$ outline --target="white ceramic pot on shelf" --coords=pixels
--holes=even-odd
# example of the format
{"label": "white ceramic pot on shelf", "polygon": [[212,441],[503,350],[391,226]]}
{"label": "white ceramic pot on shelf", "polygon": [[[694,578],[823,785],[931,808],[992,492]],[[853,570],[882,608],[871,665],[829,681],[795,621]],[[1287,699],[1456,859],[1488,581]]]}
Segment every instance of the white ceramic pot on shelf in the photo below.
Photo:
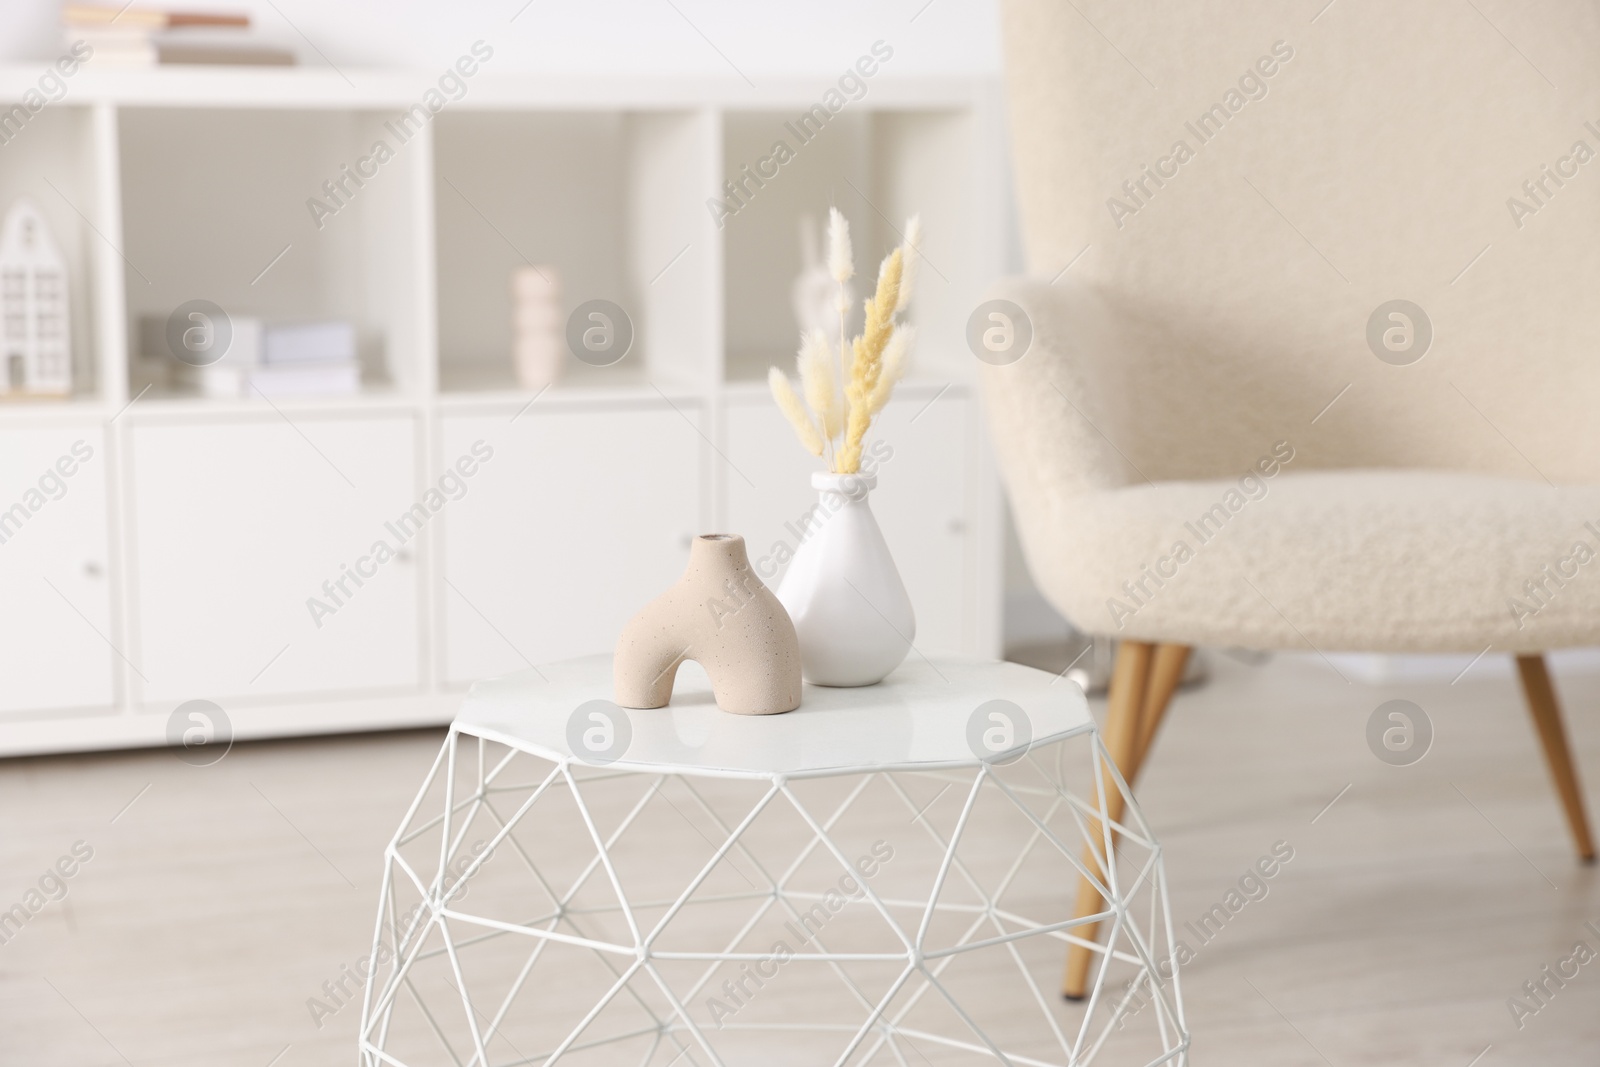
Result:
{"label": "white ceramic pot on shelf", "polygon": [[915,635],[915,619],[908,595],[867,499],[877,480],[872,474],[836,474],[820,472],[812,474],[812,486],[819,491],[819,506],[807,537],[799,546],[776,594],[793,621],[799,639],[804,681],[818,685],[848,687],[872,685],[882,680],[906,658]]}

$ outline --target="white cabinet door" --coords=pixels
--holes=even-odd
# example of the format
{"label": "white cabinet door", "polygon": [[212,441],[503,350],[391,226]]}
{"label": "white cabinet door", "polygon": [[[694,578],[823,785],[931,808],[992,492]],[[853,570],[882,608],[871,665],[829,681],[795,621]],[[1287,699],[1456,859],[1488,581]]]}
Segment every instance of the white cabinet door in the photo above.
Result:
{"label": "white cabinet door", "polygon": [[297,412],[291,422],[270,412],[224,424],[141,424],[132,431],[134,602],[142,699],[147,702],[296,693],[330,693],[416,686],[419,681],[419,546],[449,503],[443,493],[427,498],[416,477],[416,425],[412,415],[319,417]]}
{"label": "white cabinet door", "polygon": [[82,427],[16,428],[0,431],[0,631],[0,712],[110,706],[113,702],[114,635],[110,606],[106,517],[106,446],[98,425]]}
{"label": "white cabinet door", "polygon": [[[915,647],[925,651],[969,651],[974,638],[967,617],[967,501],[972,473],[971,400],[951,392],[929,403],[933,394],[904,396],[891,402],[879,416],[867,440],[885,443],[893,451],[877,466],[878,487],[869,500],[911,597],[917,625]],[[769,399],[753,398],[728,404],[725,429],[725,452],[736,470],[723,473],[728,531],[745,536],[755,568],[766,583],[776,589],[784,569],[780,561],[799,544],[805,514],[818,502],[809,477],[824,464],[801,449],[791,429]]]}
{"label": "white cabinet door", "polygon": [[512,421],[513,412],[446,415],[442,420],[442,464],[448,468],[480,441],[493,449],[493,458],[479,466],[466,496],[445,516],[443,580],[437,594],[444,611],[445,676],[456,684],[523,669],[532,664],[612,650],[620,630],[632,614],[675,582],[685,566],[689,540],[701,530],[703,440],[686,419],[701,417],[694,405],[678,400],[679,412],[656,404],[608,411],[532,409]]}

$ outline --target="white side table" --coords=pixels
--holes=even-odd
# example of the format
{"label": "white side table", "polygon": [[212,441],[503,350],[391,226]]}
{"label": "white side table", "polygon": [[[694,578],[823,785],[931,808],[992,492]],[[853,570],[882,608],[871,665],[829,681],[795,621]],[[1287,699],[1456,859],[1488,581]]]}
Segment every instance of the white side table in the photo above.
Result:
{"label": "white side table", "polygon": [[[708,1065],[1185,1063],[1188,1046],[1160,848],[1130,796],[1122,820],[1105,825],[1107,794],[1121,790],[1078,687],[1022,665],[938,658],[910,660],[879,686],[849,690],[806,686],[802,708],[786,715],[742,718],[717,711],[699,669],[685,664],[670,708],[632,712],[612,706],[609,656],[559,663],[475,685],[388,850],[372,956],[355,968],[366,981],[360,1043],[364,1066],[556,1064]],[[1068,943],[1088,944],[1099,957],[1089,997],[1072,1004],[1055,992]],[[1109,904],[1081,921],[1069,917],[1079,874],[1094,876]],[[1102,860],[1114,842],[1116,860],[1105,877],[1079,859],[1087,843]],[[1093,921],[1107,932],[1102,942],[1078,938],[1073,928]]]}

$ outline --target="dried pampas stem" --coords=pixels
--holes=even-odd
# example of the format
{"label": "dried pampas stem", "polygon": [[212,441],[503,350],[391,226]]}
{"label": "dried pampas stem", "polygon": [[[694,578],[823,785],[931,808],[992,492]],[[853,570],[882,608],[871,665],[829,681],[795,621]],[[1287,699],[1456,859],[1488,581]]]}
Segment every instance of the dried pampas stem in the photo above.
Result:
{"label": "dried pampas stem", "polygon": [[869,399],[869,413],[875,417],[883,408],[892,394],[894,387],[904,375],[909,349],[915,334],[914,328],[902,325],[895,328],[884,351],[881,372],[876,386]]}
{"label": "dried pampas stem", "polygon": [[804,336],[798,356],[798,368],[806,401],[821,426],[823,437],[829,441],[838,436],[843,425],[843,410],[838,391],[832,356],[826,335],[820,331],[813,331]]}
{"label": "dried pampas stem", "polygon": [[903,240],[904,259],[898,300],[894,311],[898,315],[906,310],[910,301],[921,255],[921,230],[920,215],[914,215],[908,221]]}
{"label": "dried pampas stem", "polygon": [[852,362],[846,393],[849,404],[844,443],[839,452],[837,466],[839,473],[852,473],[858,471],[863,442],[873,415],[871,404],[882,377],[884,352],[893,329],[893,314],[897,303],[903,258],[901,249],[897,249],[884,260],[879,273],[877,289],[873,297],[865,303],[865,323],[862,334],[854,341]]}
{"label": "dried pampas stem", "polygon": [[772,394],[781,411],[792,425],[802,446],[813,455],[821,456],[824,450],[822,438],[789,380],[777,367],[769,368],[768,384]]}
{"label": "dried pampas stem", "polygon": [[842,285],[854,276],[853,256],[848,222],[836,207],[830,210],[828,232],[828,267],[830,274],[836,282]]}

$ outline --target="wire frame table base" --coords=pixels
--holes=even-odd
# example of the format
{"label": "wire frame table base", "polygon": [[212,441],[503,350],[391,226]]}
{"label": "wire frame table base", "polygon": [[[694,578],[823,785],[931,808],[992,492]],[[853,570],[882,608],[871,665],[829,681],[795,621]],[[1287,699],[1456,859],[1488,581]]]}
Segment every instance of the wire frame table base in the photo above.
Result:
{"label": "wire frame table base", "polygon": [[[363,1067],[622,1064],[644,1067],[1004,1064],[1185,1064],[1188,1045],[1161,851],[1093,730],[1031,750],[1016,761],[808,776],[722,776],[694,767],[650,773],[547,758],[469,733],[458,724],[451,732],[388,849],[363,1005],[359,1050]],[[1058,992],[1065,949],[1076,942],[1097,953],[1090,992],[1082,1002],[1066,1002]],[[1087,873],[1103,891],[1103,910],[1082,920],[1067,918],[1079,875]],[[1116,790],[1128,798],[1121,822],[1104,821],[1106,796]]]}

